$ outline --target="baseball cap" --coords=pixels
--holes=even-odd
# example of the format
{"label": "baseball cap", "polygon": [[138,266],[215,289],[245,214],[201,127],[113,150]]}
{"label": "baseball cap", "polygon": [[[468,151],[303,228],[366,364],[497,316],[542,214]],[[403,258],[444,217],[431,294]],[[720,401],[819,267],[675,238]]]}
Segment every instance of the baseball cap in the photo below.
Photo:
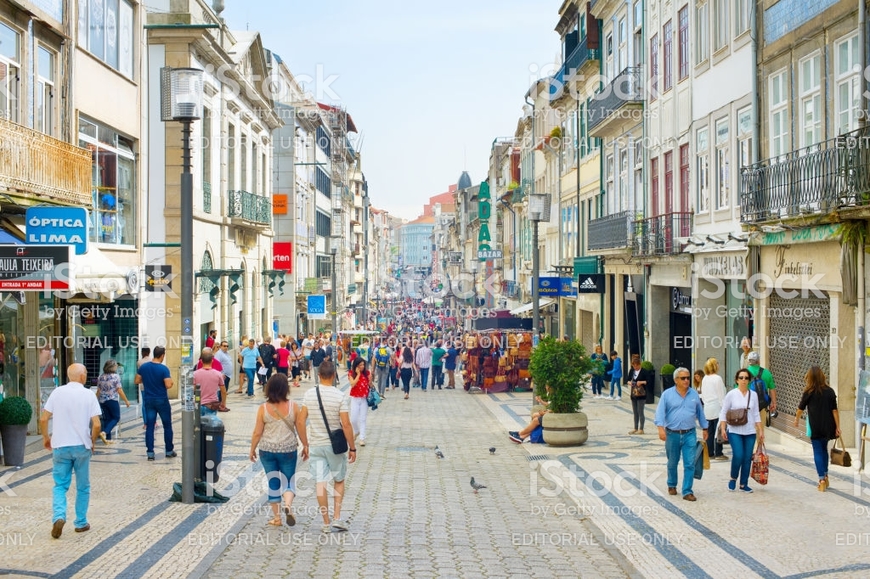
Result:
{"label": "baseball cap", "polygon": [[760,362],[759,361],[759,356],[757,352],[750,352],[747,357],[747,362],[751,364]]}

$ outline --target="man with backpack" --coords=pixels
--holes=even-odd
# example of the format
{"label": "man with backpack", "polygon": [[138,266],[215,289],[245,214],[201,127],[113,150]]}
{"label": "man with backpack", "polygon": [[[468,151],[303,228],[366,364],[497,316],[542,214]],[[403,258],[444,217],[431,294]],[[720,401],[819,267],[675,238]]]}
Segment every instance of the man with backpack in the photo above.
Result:
{"label": "man with backpack", "polygon": [[759,408],[762,420],[762,424],[769,425],[770,413],[776,414],[776,387],[772,374],[768,369],[762,368],[759,364],[759,353],[752,351],[747,356],[747,368],[752,378],[750,382],[749,389],[755,391],[758,396],[759,404]]}
{"label": "man with backpack", "polygon": [[390,379],[390,367],[393,354],[393,350],[387,345],[385,338],[381,337],[378,344],[373,353],[373,363],[375,382],[379,394],[383,398]]}

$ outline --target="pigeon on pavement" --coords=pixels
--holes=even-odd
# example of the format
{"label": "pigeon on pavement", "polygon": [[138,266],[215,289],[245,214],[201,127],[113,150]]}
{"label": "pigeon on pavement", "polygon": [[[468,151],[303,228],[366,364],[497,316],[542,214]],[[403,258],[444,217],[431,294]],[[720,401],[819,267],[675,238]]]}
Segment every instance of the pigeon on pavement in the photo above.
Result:
{"label": "pigeon on pavement", "polygon": [[475,477],[471,477],[470,483],[475,493],[477,493],[479,489],[483,489],[488,487],[483,485],[476,482],[474,478]]}
{"label": "pigeon on pavement", "polygon": [[496,447],[490,447],[489,450],[490,454],[495,454],[496,450]]}
{"label": "pigeon on pavement", "polygon": [[437,445],[436,444],[435,450],[435,454],[437,458],[442,459],[444,458],[444,455]]}

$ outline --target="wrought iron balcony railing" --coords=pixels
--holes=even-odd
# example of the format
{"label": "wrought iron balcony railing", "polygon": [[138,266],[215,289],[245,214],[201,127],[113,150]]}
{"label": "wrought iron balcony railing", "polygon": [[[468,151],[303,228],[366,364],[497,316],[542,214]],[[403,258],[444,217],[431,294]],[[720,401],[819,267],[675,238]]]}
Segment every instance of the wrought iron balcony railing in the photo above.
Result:
{"label": "wrought iron balcony railing", "polygon": [[839,208],[859,206],[870,204],[870,128],[866,127],[805,148],[742,168],[740,186],[741,220],[745,223],[759,223],[803,215],[824,214]]}
{"label": "wrought iron balcony railing", "polygon": [[636,235],[634,241],[633,254],[637,256],[653,256],[678,254],[682,252],[682,244],[678,238],[688,238],[691,233],[691,227],[692,213],[686,212],[675,212],[635,221]]}
{"label": "wrought iron balcony railing", "polygon": [[588,125],[590,130],[595,128],[624,106],[628,104],[642,104],[644,100],[642,78],[642,67],[630,67],[625,69],[618,75],[591,100],[588,109]]}
{"label": "wrought iron balcony railing", "polygon": [[0,117],[0,189],[23,194],[41,203],[50,202],[65,205],[92,206],[92,175],[93,161],[91,152]]}
{"label": "wrought iron balcony railing", "polygon": [[601,250],[627,248],[632,246],[635,213],[631,211],[625,211],[606,216],[589,222],[587,240],[589,250]]}
{"label": "wrought iron balcony railing", "polygon": [[271,226],[271,215],[272,211],[271,202],[269,198],[244,191],[229,191],[228,200],[228,216],[232,218],[240,218],[255,223]]}
{"label": "wrought iron balcony railing", "polygon": [[203,200],[203,211],[206,213],[211,213],[212,205],[212,196],[211,185],[207,182],[203,182],[202,186]]}
{"label": "wrought iron balcony railing", "polygon": [[[588,37],[584,37],[571,53],[565,60],[562,66],[554,77],[552,91],[560,91],[565,84],[573,80],[578,71],[588,62],[596,61],[600,59],[600,50],[596,48],[588,48]],[[550,96],[560,96],[557,93]]]}

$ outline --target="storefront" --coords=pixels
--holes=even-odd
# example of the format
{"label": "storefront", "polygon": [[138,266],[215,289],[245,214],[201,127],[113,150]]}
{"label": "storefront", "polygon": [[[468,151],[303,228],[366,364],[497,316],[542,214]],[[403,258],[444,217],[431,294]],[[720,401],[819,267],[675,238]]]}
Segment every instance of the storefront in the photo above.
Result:
{"label": "storefront", "polygon": [[832,388],[836,391],[844,440],[851,440],[854,435],[854,368],[856,356],[855,323],[855,308],[842,302],[843,287],[840,269],[841,248],[836,227],[822,226],[814,228],[762,235],[755,241],[761,243],[759,274],[749,281],[749,290],[756,297],[755,312],[756,348],[761,358],[761,365],[772,371],[776,384],[778,418],[773,419],[772,426],[793,435],[802,435],[791,426],[805,384],[804,378],[811,365],[819,365]]}
{"label": "storefront", "polygon": [[607,263],[604,268],[605,297],[604,302],[604,335],[602,344],[605,351],[617,350],[620,356],[627,364],[632,353],[642,354],[645,347],[644,336],[645,297],[643,267],[639,264],[615,264]]}
{"label": "storefront", "polygon": [[683,367],[693,370],[700,365],[692,356],[693,333],[692,322],[692,263],[681,260],[650,265],[649,288],[649,310],[648,314],[649,334],[647,343],[650,350],[645,358],[652,362],[658,374],[662,366],[669,363],[677,367]]}

